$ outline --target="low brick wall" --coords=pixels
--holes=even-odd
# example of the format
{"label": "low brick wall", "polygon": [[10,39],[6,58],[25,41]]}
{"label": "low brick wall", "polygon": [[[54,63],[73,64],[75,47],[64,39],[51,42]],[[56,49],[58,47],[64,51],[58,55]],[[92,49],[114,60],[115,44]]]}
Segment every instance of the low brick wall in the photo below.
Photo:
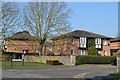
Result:
{"label": "low brick wall", "polygon": [[33,56],[28,55],[24,56],[25,61],[30,62],[37,62],[46,63],[46,60],[59,60],[59,62],[60,62],[64,65],[68,65],[72,66],[73,65],[74,67],[75,63],[75,58],[77,57],[73,56]]}

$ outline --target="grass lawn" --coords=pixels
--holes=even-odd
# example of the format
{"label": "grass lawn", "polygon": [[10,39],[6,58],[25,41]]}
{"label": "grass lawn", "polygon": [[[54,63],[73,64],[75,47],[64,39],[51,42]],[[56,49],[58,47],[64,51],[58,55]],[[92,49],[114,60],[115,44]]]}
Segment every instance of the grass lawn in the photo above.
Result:
{"label": "grass lawn", "polygon": [[[2,67],[20,67],[23,66],[23,63],[21,62],[12,62],[12,66],[11,66],[11,62],[9,61],[2,61]],[[51,66],[51,65],[40,63],[28,62],[24,62],[24,67],[25,66]]]}
{"label": "grass lawn", "polygon": [[120,75],[120,72],[115,72],[110,75]]}
{"label": "grass lawn", "polygon": [[120,72],[114,72],[109,75],[110,76],[114,77],[114,79],[112,80],[120,80]]}

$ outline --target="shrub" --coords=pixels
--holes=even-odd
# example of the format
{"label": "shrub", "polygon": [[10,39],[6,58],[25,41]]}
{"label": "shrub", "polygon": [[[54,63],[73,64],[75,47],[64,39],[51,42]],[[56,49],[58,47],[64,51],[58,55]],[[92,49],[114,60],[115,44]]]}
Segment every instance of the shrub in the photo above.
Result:
{"label": "shrub", "polygon": [[93,46],[94,47],[89,47],[88,51],[88,55],[94,55],[98,56],[99,54],[98,55],[98,50]]}
{"label": "shrub", "polygon": [[94,55],[98,56],[98,54],[99,56],[98,51],[95,47],[96,45],[95,44],[95,40],[93,39],[89,39],[88,42],[88,55]]}
{"label": "shrub", "polygon": [[76,65],[85,64],[110,64],[112,60],[116,58],[115,56],[91,56],[87,55],[89,56],[77,56],[76,59]]}

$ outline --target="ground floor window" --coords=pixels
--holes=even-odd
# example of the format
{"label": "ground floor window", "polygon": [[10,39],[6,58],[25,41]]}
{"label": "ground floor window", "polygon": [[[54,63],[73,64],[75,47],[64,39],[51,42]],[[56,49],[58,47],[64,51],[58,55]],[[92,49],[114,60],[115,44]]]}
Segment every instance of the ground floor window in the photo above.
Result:
{"label": "ground floor window", "polygon": [[70,55],[74,55],[74,50],[71,50],[70,53]]}
{"label": "ground floor window", "polygon": [[22,54],[18,54],[20,53],[16,54],[12,54],[12,58],[15,59],[22,59]]}
{"label": "ground floor window", "polygon": [[100,54],[100,51],[98,49],[98,54]]}
{"label": "ground floor window", "polygon": [[79,50],[79,55],[85,55],[85,50]]}
{"label": "ground floor window", "polygon": [[104,54],[106,57],[107,55],[107,51],[105,49]]}
{"label": "ground floor window", "polygon": [[110,50],[111,56],[116,55],[117,55],[117,53],[118,49],[112,49]]}

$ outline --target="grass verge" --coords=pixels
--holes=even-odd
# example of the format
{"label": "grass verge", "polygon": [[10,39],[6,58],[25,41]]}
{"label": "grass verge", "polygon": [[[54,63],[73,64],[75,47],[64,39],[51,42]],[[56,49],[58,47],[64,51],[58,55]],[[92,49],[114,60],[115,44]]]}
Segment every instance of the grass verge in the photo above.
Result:
{"label": "grass verge", "polygon": [[[2,61],[2,65],[0,66],[4,67],[22,67],[23,65],[23,63],[21,62],[12,62],[12,66],[11,66],[11,62],[9,61]],[[51,65],[41,63],[29,62],[24,62],[24,66],[30,66],[28,67],[33,66],[49,66]]]}
{"label": "grass verge", "polygon": [[120,72],[114,72],[109,75],[109,76],[113,77],[113,80],[120,80]]}

